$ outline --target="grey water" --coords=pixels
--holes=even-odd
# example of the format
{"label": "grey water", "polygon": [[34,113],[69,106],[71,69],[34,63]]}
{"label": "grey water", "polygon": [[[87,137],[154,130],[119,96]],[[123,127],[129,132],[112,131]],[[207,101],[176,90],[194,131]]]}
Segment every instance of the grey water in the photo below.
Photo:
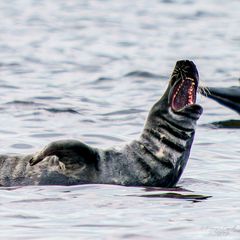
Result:
{"label": "grey water", "polygon": [[[26,154],[36,152],[49,142],[60,139],[78,139],[95,146],[104,148],[124,144],[138,137],[150,108],[160,97],[166,88],[169,76],[177,60],[182,59],[192,59],[199,69],[201,84],[205,86],[228,87],[239,84],[240,70],[240,16],[239,12],[240,4],[239,0],[141,0],[137,1],[83,0],[57,1],[35,0],[0,1],[0,154]],[[92,239],[240,239],[240,129],[212,127],[211,122],[238,119],[239,115],[199,95],[198,102],[204,107],[204,112],[199,122],[189,161],[184,173],[176,188],[168,189],[103,185],[57,186],[35,186],[8,188],[0,188],[0,239]]]}

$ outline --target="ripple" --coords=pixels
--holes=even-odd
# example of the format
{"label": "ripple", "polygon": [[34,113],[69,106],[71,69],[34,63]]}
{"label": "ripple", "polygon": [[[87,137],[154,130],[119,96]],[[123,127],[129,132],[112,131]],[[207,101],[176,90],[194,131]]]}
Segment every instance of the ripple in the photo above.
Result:
{"label": "ripple", "polygon": [[11,145],[12,148],[21,149],[28,149],[35,148],[33,146],[28,144],[24,144],[20,143],[21,144],[15,144]]}
{"label": "ripple", "polygon": [[80,98],[81,101],[85,103],[85,102],[88,103],[93,103],[99,105],[106,106],[104,107],[109,106],[110,106],[110,103],[105,100],[101,100],[97,99],[98,100],[88,97],[84,97]]}
{"label": "ripple", "polygon": [[19,89],[21,88],[16,86],[5,84],[0,84],[0,88],[14,89]]}
{"label": "ripple", "polygon": [[55,197],[51,198],[47,198],[35,199],[27,199],[12,201],[12,203],[33,203],[46,202],[59,201],[63,201],[66,199]]}
{"label": "ripple", "polygon": [[110,116],[119,115],[117,116],[134,114],[145,112],[144,110],[138,109],[127,109],[125,110],[115,111],[107,113],[98,114],[96,115],[106,116]]}
{"label": "ripple", "polygon": [[30,137],[37,138],[48,138],[57,137],[61,137],[65,135],[66,134],[58,133],[42,133],[40,134],[34,134],[30,135]]}
{"label": "ripple", "polygon": [[58,100],[62,99],[62,97],[52,96],[38,96],[34,97],[34,99],[47,100]]}
{"label": "ripple", "polygon": [[20,215],[6,215],[4,216],[8,218],[21,219],[41,219],[41,217],[28,215],[22,215],[18,214]]}
{"label": "ripple", "polygon": [[29,122],[27,121],[32,122],[46,122],[48,121],[44,118],[38,118],[40,117],[36,118],[37,117],[33,118],[26,118],[22,120],[24,121],[26,121]]}
{"label": "ripple", "polygon": [[52,113],[67,113],[76,114],[80,114],[79,112],[71,108],[44,108],[44,110],[45,110]]}
{"label": "ripple", "polygon": [[41,106],[46,104],[38,103],[37,103],[33,101],[27,101],[19,100],[15,100],[13,101],[5,103],[8,105],[14,105],[19,106],[17,105],[24,106]]}
{"label": "ripple", "polygon": [[9,135],[7,134],[14,135],[18,133],[14,131],[3,130],[0,130],[0,133],[6,134]]}
{"label": "ripple", "polygon": [[177,193],[169,192],[167,193],[162,193],[150,194],[138,195],[138,197],[155,198],[169,198],[178,199],[189,200],[194,201],[205,200],[211,197],[212,196],[207,196],[195,194],[181,194]]}
{"label": "ripple", "polygon": [[95,137],[108,140],[120,142],[124,142],[124,140],[116,137],[106,135],[100,134],[83,134],[84,137]]}
{"label": "ripple", "polygon": [[131,225],[125,225],[121,224],[123,225],[117,224],[78,224],[76,225],[71,226],[74,227],[83,227],[96,228],[100,228],[98,227],[103,228],[131,228],[135,226]]}
{"label": "ripple", "polygon": [[159,79],[163,77],[162,75],[158,75],[150,72],[144,71],[134,71],[130,72],[124,75],[124,77],[139,77],[146,78]]}
{"label": "ripple", "polygon": [[114,78],[106,77],[100,77],[94,81],[94,83],[107,82],[114,80],[112,79]]}
{"label": "ripple", "polygon": [[11,63],[8,63],[0,62],[0,67],[11,67],[9,68],[14,67],[19,67],[22,66],[18,63],[13,63],[15,62]]}

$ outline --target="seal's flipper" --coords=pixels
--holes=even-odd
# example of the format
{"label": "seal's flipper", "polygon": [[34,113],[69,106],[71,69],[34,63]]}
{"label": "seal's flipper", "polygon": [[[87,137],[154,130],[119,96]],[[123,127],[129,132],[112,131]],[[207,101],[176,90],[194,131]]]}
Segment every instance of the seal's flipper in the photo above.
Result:
{"label": "seal's flipper", "polygon": [[98,161],[98,155],[96,150],[81,142],[76,140],[59,140],[61,141],[56,141],[49,144],[42,150],[36,154],[31,158],[29,162],[31,166],[32,166],[40,162],[47,157],[52,156],[56,156],[59,160],[60,161],[65,164],[66,168],[68,165],[77,164],[81,165],[85,163],[89,165],[94,165],[97,169]]}
{"label": "seal's flipper", "polygon": [[228,107],[237,112],[240,114],[240,87],[236,86],[235,87],[225,88],[217,88],[211,87],[207,88],[207,92],[202,94],[205,96],[212,99],[225,106]]}

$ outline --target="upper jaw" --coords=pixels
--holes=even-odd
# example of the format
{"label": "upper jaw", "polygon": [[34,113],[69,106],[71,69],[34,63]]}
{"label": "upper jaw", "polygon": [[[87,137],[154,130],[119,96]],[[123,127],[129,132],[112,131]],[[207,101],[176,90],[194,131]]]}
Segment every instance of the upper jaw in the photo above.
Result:
{"label": "upper jaw", "polygon": [[173,110],[177,112],[180,111],[186,107],[190,105],[191,105],[195,104],[196,100],[196,95],[198,83],[199,82],[195,79],[190,77],[186,77],[177,81],[176,81],[171,90],[170,100],[170,104]]}
{"label": "upper jaw", "polygon": [[[168,102],[173,112],[179,113],[182,112],[186,112],[190,113],[192,110],[195,114],[196,113],[202,114],[202,107],[196,104],[197,93],[198,83],[199,79],[198,74],[196,67],[193,62],[189,61],[180,61],[178,62],[177,62],[176,66],[173,72],[172,78],[170,82],[169,88]],[[181,69],[179,70],[178,71],[176,75],[176,69]],[[179,66],[180,64],[181,68]]]}

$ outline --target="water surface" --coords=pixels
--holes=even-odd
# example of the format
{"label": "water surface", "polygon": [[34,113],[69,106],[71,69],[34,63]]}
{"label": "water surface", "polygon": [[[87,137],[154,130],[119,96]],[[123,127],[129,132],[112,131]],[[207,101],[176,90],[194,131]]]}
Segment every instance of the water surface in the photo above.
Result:
{"label": "water surface", "polygon": [[[208,0],[116,1],[78,1],[14,0],[0,2],[0,145],[2,154],[24,154],[34,152],[53,140],[71,138],[78,139],[97,147],[106,147],[125,143],[139,136],[150,107],[159,99],[165,89],[170,74],[177,60],[182,59],[192,59],[198,67],[203,85],[226,87],[238,84],[237,80],[240,76],[239,64],[240,60],[239,1]],[[239,119],[237,114],[199,95],[198,101],[204,108],[204,113],[200,120],[188,165],[176,189],[138,188],[102,185],[87,185],[67,187],[61,186],[41,186],[0,189],[0,235],[2,239],[83,239],[240,239],[240,184],[240,141],[238,129],[212,128],[209,123],[222,120]]]}

